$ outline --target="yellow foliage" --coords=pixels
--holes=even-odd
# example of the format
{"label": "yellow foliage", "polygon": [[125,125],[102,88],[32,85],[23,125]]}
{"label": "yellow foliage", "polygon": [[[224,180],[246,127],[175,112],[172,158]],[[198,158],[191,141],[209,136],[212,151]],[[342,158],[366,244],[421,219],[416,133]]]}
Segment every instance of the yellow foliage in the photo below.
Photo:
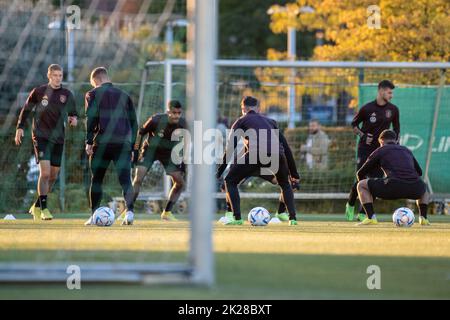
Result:
{"label": "yellow foliage", "polygon": [[[380,10],[381,29],[371,29],[368,25],[369,15],[366,8],[374,4],[374,0],[299,0],[286,6],[284,11],[278,6],[273,6],[275,13],[271,15],[271,28],[274,33],[286,32],[287,28],[294,26],[299,30],[311,30],[320,29],[324,30],[325,38],[331,44],[315,48],[313,59],[318,60],[358,60],[362,58],[367,61],[450,61],[450,0],[418,0],[414,1],[394,0],[377,0]],[[302,6],[311,6],[316,10],[312,13],[297,13]]]}

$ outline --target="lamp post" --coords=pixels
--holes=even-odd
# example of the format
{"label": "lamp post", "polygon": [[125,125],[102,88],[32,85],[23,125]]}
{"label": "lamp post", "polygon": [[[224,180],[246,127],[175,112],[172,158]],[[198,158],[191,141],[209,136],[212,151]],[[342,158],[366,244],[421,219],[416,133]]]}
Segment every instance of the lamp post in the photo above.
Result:
{"label": "lamp post", "polygon": [[[288,128],[295,128],[295,107],[296,103],[295,84],[296,73],[294,67],[290,71],[290,84],[288,87]],[[309,6],[304,6],[290,10],[286,7],[276,6],[272,6],[267,12],[267,14],[272,15],[278,13],[287,13],[288,17],[293,20],[298,18],[296,17],[301,13],[310,13],[315,12],[313,8]],[[287,35],[287,56],[289,61],[296,61],[296,50],[297,46],[296,41],[296,28],[291,22],[288,26]]]}
{"label": "lamp post", "polygon": [[174,27],[187,27],[188,23],[189,22],[185,19],[176,19],[178,20],[169,21],[166,26],[165,40],[167,47],[167,58],[171,58],[173,54],[173,31]]}
{"label": "lamp post", "polygon": [[[66,12],[64,4],[64,0],[60,0],[60,7],[61,15],[60,20],[53,21],[48,25],[48,29],[53,30],[61,30],[62,37],[61,38],[60,45],[61,65],[65,66],[64,60],[67,55],[67,80],[69,89],[73,85],[74,79],[73,72],[75,64],[74,28],[76,28],[72,25],[66,23]],[[63,151],[62,157],[61,168],[60,166],[59,183],[60,190],[59,197],[59,202],[61,211],[64,212],[65,204],[65,187],[66,183],[65,176],[65,154]]]}

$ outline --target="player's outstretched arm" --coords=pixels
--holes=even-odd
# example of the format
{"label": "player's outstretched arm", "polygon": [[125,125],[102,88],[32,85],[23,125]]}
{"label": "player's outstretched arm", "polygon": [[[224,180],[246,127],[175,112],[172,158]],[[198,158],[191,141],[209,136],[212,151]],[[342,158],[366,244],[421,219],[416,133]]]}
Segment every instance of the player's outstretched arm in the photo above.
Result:
{"label": "player's outstretched arm", "polygon": [[364,136],[364,131],[363,133],[359,127],[359,125],[363,120],[363,115],[365,111],[365,109],[364,107],[360,109],[354,117],[351,123],[351,124],[353,128],[353,132],[361,138]]}
{"label": "player's outstretched arm", "polygon": [[379,165],[380,153],[380,149],[377,149],[368,157],[366,161],[362,166],[356,173],[357,177],[358,182],[359,181],[365,178],[369,172]]}
{"label": "player's outstretched arm", "polygon": [[29,115],[32,111],[37,101],[35,89],[33,89],[29,95],[27,99],[20,112],[17,124],[15,138],[15,144],[17,145],[21,145],[23,136],[24,136],[24,130],[23,130],[26,124],[27,119]]}
{"label": "player's outstretched arm", "polygon": [[92,148],[95,132],[95,128],[97,127],[99,120],[99,112],[98,105],[95,99],[95,94],[92,90],[86,94],[85,99],[85,103],[86,125],[86,152],[90,155],[88,151],[89,144]]}
{"label": "player's outstretched arm", "polygon": [[286,140],[285,136],[280,132],[279,131],[280,142],[282,145],[284,149],[287,162],[289,170],[290,176],[298,182],[300,178],[292,151]]}
{"label": "player's outstretched arm", "polygon": [[226,146],[223,157],[222,162],[219,166],[216,172],[216,179],[220,179],[227,166],[231,161],[231,156],[232,158],[237,147],[238,142],[242,129],[240,128],[240,124],[239,119],[232,125],[226,144]]}

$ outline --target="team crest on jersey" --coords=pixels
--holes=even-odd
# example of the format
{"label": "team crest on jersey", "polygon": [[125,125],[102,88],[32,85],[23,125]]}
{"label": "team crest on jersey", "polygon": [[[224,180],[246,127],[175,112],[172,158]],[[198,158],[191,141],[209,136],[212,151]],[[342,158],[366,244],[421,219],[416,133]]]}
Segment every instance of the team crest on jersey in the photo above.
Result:
{"label": "team crest on jersey", "polygon": [[386,110],[385,114],[386,118],[391,118],[392,116],[392,111],[390,110]]}
{"label": "team crest on jersey", "polygon": [[46,96],[44,96],[41,102],[41,105],[45,107],[48,105],[48,97]]}
{"label": "team crest on jersey", "polygon": [[164,136],[164,132],[162,129],[158,134],[159,137],[163,137]]}
{"label": "team crest on jersey", "polygon": [[60,101],[61,103],[65,103],[67,99],[68,98],[64,95],[60,95]]}
{"label": "team crest on jersey", "polygon": [[376,113],[372,113],[369,120],[370,120],[371,123],[375,123],[377,121],[376,117]]}

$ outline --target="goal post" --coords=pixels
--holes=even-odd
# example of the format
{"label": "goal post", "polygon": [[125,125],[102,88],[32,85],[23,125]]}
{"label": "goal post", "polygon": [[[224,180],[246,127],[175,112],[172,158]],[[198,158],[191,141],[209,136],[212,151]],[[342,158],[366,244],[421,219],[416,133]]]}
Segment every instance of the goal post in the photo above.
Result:
{"label": "goal post", "polygon": [[[213,174],[213,166],[202,163],[193,167],[193,179],[203,182],[195,184],[192,189],[191,196],[189,231],[190,239],[187,261],[183,263],[173,263],[167,262],[153,263],[113,261],[101,262],[70,262],[69,266],[64,262],[22,262],[0,263],[0,282],[26,283],[31,282],[50,282],[65,283],[68,277],[69,267],[73,265],[80,269],[83,282],[105,283],[135,283],[152,284],[156,283],[187,284],[210,286],[214,284],[214,264],[212,244],[212,225],[214,210],[213,183],[210,178]],[[189,115],[189,120],[201,121],[205,128],[214,127],[215,119],[215,110],[209,106],[215,105],[215,71],[214,62],[216,58],[217,28],[217,5],[216,0],[207,1],[199,0],[188,0],[188,14],[189,18],[188,33],[189,56],[192,62],[188,78],[190,79],[188,104],[193,113]],[[138,115],[140,117],[144,103],[145,85],[149,76],[144,69],[141,81],[140,96],[138,104]],[[169,90],[172,86],[167,86],[165,90]],[[166,102],[170,95],[166,93]],[[93,252],[91,258],[96,257]]]}

